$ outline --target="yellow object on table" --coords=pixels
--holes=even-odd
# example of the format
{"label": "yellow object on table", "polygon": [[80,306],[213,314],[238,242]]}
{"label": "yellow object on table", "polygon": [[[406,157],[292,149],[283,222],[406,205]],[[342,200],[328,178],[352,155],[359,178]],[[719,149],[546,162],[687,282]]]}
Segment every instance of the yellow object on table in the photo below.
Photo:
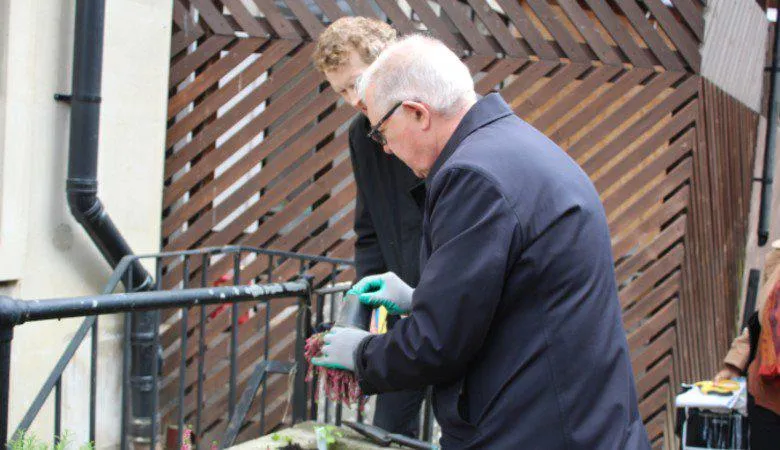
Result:
{"label": "yellow object on table", "polygon": [[694,386],[698,387],[703,394],[710,395],[716,395],[729,396],[741,389],[739,383],[733,380],[723,380],[717,383],[710,380],[695,382]]}

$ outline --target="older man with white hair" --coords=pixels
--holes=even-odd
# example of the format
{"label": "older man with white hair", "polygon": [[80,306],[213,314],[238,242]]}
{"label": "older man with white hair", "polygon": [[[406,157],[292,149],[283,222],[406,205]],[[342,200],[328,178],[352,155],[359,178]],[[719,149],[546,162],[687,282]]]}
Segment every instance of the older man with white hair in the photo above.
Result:
{"label": "older man with white hair", "polygon": [[364,73],[360,86],[372,127],[369,134],[426,181],[421,260],[421,278],[415,290],[390,273],[364,278],[354,288],[363,303],[385,306],[396,314],[410,314],[385,335],[371,335],[359,330],[335,328],[327,335],[323,355],[314,364],[354,370],[365,394],[434,385],[434,409],[442,431],[443,448],[538,449],[646,449],[650,447],[638,411],[634,382],[616,289],[606,217],[598,195],[586,174],[552,141],[513,114],[506,102],[495,92],[477,100],[470,74],[458,57],[437,40],[414,35],[391,45]]}

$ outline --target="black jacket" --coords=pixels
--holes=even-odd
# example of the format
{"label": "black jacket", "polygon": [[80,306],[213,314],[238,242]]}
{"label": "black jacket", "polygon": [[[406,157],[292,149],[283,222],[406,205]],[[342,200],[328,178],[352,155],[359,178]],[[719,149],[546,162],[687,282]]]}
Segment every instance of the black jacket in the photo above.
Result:
{"label": "black jacket", "polygon": [[350,124],[349,135],[350,153],[357,190],[354,230],[357,236],[355,247],[357,278],[392,271],[409,285],[416,286],[419,279],[419,258],[422,216],[421,207],[412,196],[413,189],[424,194],[424,183],[415,176],[411,170],[396,157],[385,153],[379,145],[366,136],[371,126],[366,116],[361,114]]}
{"label": "black jacket", "polygon": [[434,384],[434,409],[443,433],[441,444],[446,448],[532,449],[649,449],[649,445],[638,409],[634,382],[615,281],[607,221],[599,196],[587,176],[567,154],[537,130],[518,118],[497,93],[482,98],[465,116],[427,177],[421,258],[421,278],[414,294],[411,314],[384,335],[371,336],[362,341],[356,352],[357,375],[364,394]]}

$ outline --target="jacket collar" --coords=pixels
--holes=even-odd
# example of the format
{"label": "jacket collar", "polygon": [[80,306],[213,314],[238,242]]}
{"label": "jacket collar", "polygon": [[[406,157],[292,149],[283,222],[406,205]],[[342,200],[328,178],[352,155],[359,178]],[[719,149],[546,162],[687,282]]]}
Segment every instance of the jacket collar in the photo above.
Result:
{"label": "jacket collar", "polygon": [[452,156],[465,138],[478,129],[485,126],[494,121],[510,115],[514,114],[511,108],[498,93],[493,92],[478,100],[469,110],[458,125],[442,151],[438,157],[425,180],[426,187],[430,187],[430,182],[448,159]]}

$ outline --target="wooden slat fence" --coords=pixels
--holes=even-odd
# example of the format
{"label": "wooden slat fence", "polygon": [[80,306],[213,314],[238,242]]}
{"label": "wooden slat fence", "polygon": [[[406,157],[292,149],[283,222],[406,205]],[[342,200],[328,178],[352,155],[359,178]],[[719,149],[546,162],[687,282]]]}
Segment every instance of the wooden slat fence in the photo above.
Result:
{"label": "wooden slat fence", "polygon": [[[389,0],[175,0],[164,195],[163,238],[165,250],[237,244],[348,258],[353,254],[352,224],[355,193],[347,150],[346,128],[354,115],[309,64],[314,41],[327,24],[344,15],[368,15],[389,21],[403,33],[425,31],[439,38],[461,55],[473,74],[480,94],[498,89],[519,116],[549,135],[583,166],[599,190],[608,215],[618,281],[642,413],[655,448],[670,444],[671,400],[679,383],[712,374],[732,335],[741,257],[744,241],[757,115],[698,75],[703,28],[701,0],[674,0],[669,8],[660,0],[523,0],[407,0],[403,3]],[[173,387],[178,381],[179,336],[166,331],[161,338],[166,347],[162,400],[166,419],[175,411]],[[269,270],[263,258],[242,263],[241,280],[287,279],[300,269],[289,262]],[[207,345],[211,365],[224,363],[226,318],[217,317],[209,325]],[[293,318],[274,310],[276,358],[290,358]],[[209,396],[209,439],[225,429],[224,393]],[[267,419],[267,430],[282,420],[287,386],[282,380],[267,389],[279,406]],[[248,330],[243,338],[242,371],[262,356]],[[217,261],[209,269],[211,283],[230,270],[230,261]],[[261,431],[255,416],[238,440],[257,436]],[[330,268],[316,265],[308,268],[320,282],[329,276]],[[225,371],[209,374],[209,386],[224,387]],[[182,279],[173,271],[165,278],[166,286],[174,286]],[[189,397],[183,408],[191,415],[195,401]],[[355,273],[347,271],[339,279],[349,280]],[[187,378],[194,381],[194,367]]]}

